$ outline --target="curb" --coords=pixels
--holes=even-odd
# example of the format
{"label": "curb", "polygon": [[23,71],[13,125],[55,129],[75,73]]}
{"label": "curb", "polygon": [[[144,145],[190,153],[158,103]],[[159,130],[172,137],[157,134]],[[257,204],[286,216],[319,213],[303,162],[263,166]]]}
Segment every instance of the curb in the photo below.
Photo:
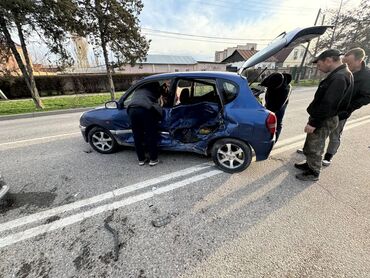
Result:
{"label": "curb", "polygon": [[37,112],[21,114],[11,115],[0,116],[0,121],[10,120],[17,119],[34,118],[38,117],[54,115],[65,114],[74,113],[83,112],[94,109],[94,107],[91,107],[87,108],[80,108],[72,109],[58,110],[42,112]]}

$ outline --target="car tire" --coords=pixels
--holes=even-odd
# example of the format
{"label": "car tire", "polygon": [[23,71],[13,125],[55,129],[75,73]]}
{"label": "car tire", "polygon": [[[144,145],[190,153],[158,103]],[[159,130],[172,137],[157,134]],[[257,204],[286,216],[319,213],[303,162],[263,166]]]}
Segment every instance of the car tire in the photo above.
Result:
{"label": "car tire", "polygon": [[117,142],[111,133],[107,130],[103,128],[99,127],[94,127],[89,131],[88,136],[88,140],[91,147],[96,151],[103,154],[108,154],[113,153],[117,150],[118,146]]}
{"label": "car tire", "polygon": [[246,143],[239,140],[230,138],[228,140],[227,138],[216,141],[212,148],[211,155],[212,153],[212,158],[217,167],[223,171],[229,173],[235,173],[240,172],[246,169],[250,165],[252,158],[252,151],[250,146]]}

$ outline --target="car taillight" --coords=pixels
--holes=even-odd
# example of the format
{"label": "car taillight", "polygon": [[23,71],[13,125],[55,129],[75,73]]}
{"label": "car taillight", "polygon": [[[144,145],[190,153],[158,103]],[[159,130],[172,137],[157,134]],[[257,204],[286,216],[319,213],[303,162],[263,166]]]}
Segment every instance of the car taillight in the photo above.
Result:
{"label": "car taillight", "polygon": [[277,126],[277,122],[276,117],[274,113],[270,112],[266,120],[266,126],[271,134],[274,135],[276,131]]}

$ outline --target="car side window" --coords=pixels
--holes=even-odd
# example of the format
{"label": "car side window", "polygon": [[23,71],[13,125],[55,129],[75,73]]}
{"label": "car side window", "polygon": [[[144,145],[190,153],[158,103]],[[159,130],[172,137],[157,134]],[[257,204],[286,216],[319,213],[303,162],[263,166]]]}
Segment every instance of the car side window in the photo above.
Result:
{"label": "car side window", "polygon": [[220,99],[217,93],[215,80],[211,79],[189,79],[184,80],[180,79],[177,83],[176,90],[176,95],[174,105],[187,105],[199,103],[204,102],[209,102],[220,103]]}
{"label": "car side window", "polygon": [[236,97],[238,93],[238,87],[234,83],[224,80],[222,80],[222,91],[225,102],[226,103],[228,103],[234,100]]}

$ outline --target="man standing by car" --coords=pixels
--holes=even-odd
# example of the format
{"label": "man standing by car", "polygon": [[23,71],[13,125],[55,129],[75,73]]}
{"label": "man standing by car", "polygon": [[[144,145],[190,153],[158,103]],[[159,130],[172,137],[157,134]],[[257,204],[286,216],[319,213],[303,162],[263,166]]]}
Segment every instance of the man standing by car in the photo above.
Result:
{"label": "man standing by car", "polygon": [[352,112],[370,103],[370,70],[365,67],[365,59],[366,55],[364,50],[361,48],[354,48],[347,52],[343,58],[343,62],[347,64],[350,70],[353,74],[354,80],[354,87],[351,101],[349,106],[347,110],[339,113],[339,122],[338,126],[330,135],[329,140],[329,144],[326,153],[322,162],[324,166],[329,166],[333,157],[336,153],[340,145],[340,141],[342,132],[344,127],[347,120],[350,116]]}
{"label": "man standing by car", "polygon": [[353,88],[353,77],[347,66],[343,64],[340,57],[341,53],[337,50],[333,49],[329,49],[320,54],[313,62],[317,64],[317,68],[324,73],[330,73],[327,78],[320,82],[319,86],[315,94],[314,99],[308,107],[307,110],[310,116],[307,124],[304,130],[307,134],[303,150],[306,157],[306,162],[295,164],[295,167],[305,172],[295,175],[297,179],[305,181],[318,181],[322,163],[322,156],[325,146],[325,142],[331,133],[338,125],[339,120],[338,116],[338,112],[347,110],[350,102]]}
{"label": "man standing by car", "polygon": [[130,118],[132,130],[134,138],[135,148],[140,166],[144,165],[146,162],[145,150],[144,145],[147,147],[150,159],[149,164],[150,166],[154,166],[159,163],[158,156],[158,123],[162,115],[162,109],[158,103],[159,98],[161,94],[161,88],[159,82],[151,82],[146,84],[145,84],[140,88],[135,91],[132,99],[128,105],[128,114]]}

